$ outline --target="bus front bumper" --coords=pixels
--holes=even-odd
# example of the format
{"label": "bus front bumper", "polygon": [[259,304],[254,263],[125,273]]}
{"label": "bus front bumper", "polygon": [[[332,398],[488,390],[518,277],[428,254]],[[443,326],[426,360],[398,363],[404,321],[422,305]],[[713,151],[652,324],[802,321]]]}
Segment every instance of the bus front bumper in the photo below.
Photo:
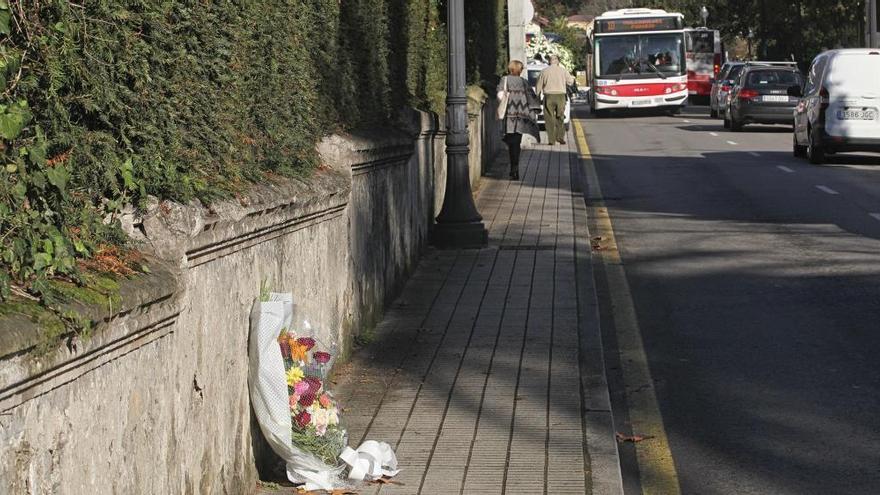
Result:
{"label": "bus front bumper", "polygon": [[648,97],[624,98],[606,95],[595,94],[595,109],[628,109],[647,108],[670,107],[686,106],[688,95],[686,91],[661,95],[655,95]]}

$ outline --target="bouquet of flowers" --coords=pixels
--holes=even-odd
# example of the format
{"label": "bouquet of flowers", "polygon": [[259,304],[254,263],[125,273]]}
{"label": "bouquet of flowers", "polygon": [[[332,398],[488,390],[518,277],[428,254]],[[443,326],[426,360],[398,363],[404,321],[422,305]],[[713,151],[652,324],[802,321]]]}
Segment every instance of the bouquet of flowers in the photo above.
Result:
{"label": "bouquet of flowers", "polygon": [[333,353],[318,348],[316,340],[312,336],[299,335],[290,329],[283,329],[278,338],[285,367],[292,424],[292,441],[299,448],[314,455],[329,466],[339,465],[338,456],[347,445],[347,433],[340,425],[338,405],[332,395],[325,387],[325,380],[332,365]]}

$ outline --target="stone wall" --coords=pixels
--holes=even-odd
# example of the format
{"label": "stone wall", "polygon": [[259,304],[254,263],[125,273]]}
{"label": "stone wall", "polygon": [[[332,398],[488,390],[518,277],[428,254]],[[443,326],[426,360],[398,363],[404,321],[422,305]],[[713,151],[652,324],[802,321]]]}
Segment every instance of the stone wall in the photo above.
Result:
{"label": "stone wall", "polygon": [[[27,494],[140,493],[250,493],[257,479],[259,465],[271,462],[251,416],[247,387],[248,316],[264,282],[273,290],[293,292],[299,315],[308,317],[324,339],[348,350],[353,334],[378,322],[385,306],[395,296],[427,246],[438,199],[444,188],[435,181],[446,174],[440,121],[432,113],[412,112],[403,119],[403,129],[328,137],[318,146],[325,163],[312,178],[261,184],[239,199],[212,205],[153,203],[141,218],[128,222],[129,231],[153,253],[152,273],[123,283],[122,304],[111,314],[99,316],[100,323],[89,339],[68,335],[63,346],[46,354],[36,353],[35,324],[22,317],[0,319],[0,485],[6,493]],[[484,167],[484,156],[472,154],[471,168]]]}

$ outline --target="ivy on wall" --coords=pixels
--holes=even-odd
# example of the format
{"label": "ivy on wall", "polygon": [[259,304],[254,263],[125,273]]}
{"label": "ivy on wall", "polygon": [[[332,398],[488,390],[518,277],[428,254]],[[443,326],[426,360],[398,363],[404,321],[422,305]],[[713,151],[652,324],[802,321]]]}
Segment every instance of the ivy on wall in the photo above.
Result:
{"label": "ivy on wall", "polygon": [[[444,5],[440,0],[99,0],[75,3],[65,0],[0,0],[0,260],[0,301],[13,294],[46,297],[53,278],[80,281],[83,264],[111,246],[124,245],[117,218],[124,205],[138,205],[149,196],[180,201],[198,199],[205,202],[234,194],[270,174],[286,176],[309,174],[317,162],[315,143],[324,135],[354,127],[388,123],[403,105],[443,112],[446,80]],[[494,8],[480,10],[478,22],[468,24],[469,32],[492,31],[468,46],[474,54],[488,46],[499,53],[498,1]],[[491,55],[474,55],[476,80],[484,80],[500,66]]]}

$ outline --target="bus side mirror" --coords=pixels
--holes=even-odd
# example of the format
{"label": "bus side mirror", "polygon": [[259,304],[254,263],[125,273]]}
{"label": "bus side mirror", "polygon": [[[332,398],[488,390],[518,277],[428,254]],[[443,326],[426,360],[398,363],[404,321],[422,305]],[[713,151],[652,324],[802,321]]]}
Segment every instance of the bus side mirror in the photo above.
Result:
{"label": "bus side mirror", "polygon": [[800,85],[793,85],[789,87],[788,88],[787,92],[788,96],[798,97],[799,98],[803,96],[803,91]]}

